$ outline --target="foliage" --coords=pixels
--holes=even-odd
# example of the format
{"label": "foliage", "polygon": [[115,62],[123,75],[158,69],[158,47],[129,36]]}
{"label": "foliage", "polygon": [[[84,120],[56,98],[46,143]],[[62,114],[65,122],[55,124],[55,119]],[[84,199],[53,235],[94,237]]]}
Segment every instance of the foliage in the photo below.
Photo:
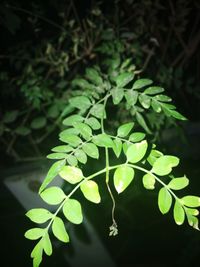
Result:
{"label": "foliage", "polygon": [[[197,217],[199,213],[197,209],[200,205],[200,197],[191,195],[179,196],[175,193],[189,185],[187,176],[179,177],[172,176],[172,171],[179,163],[179,158],[169,155],[165,155],[157,149],[155,144],[153,144],[146,139],[146,132],[149,132],[142,114],[143,109],[147,112],[150,110],[168,117],[173,117],[180,120],[185,120],[185,117],[181,115],[171,103],[171,99],[164,93],[164,89],[153,85],[153,80],[136,78],[130,61],[119,63],[119,73],[115,68],[104,74],[98,66],[86,69],[85,76],[73,81],[77,89],[73,89],[73,93],[68,102],[75,110],[64,119],[63,124],[67,127],[59,134],[59,138],[62,143],[52,149],[52,153],[46,157],[57,160],[50,168],[40,188],[39,193],[42,199],[49,205],[57,205],[56,211],[52,213],[46,209],[37,208],[31,210],[26,214],[33,222],[47,225],[30,229],[25,233],[25,237],[32,240],[39,240],[35,246],[31,254],[34,266],[39,266],[42,260],[43,252],[50,257],[52,253],[52,245],[49,235],[51,231],[56,238],[65,243],[70,242],[70,235],[66,229],[64,221],[66,220],[74,224],[79,224],[83,222],[82,203],[76,199],[76,192],[80,190],[87,200],[96,204],[101,202],[101,189],[98,184],[98,179],[104,179],[113,203],[112,214],[112,222],[109,235],[114,236],[118,234],[118,228],[115,216],[115,198],[110,186],[113,182],[114,187],[118,194],[122,193],[129,187],[133,185],[139,171],[143,174],[142,183],[146,189],[151,190],[158,186],[158,208],[163,215],[173,208],[173,216],[176,224],[182,225],[186,219],[191,227],[199,230]],[[115,129],[105,128],[109,119],[109,108],[119,106],[123,102],[125,107],[132,115],[132,119],[120,125]],[[88,157],[100,161],[105,157],[105,167],[85,177],[84,172]],[[57,175],[73,186],[71,192],[67,193],[59,187],[49,185]],[[120,163],[114,165],[110,164],[110,157],[114,154]],[[135,128],[136,121],[143,127],[143,132],[137,132]],[[64,220],[59,216],[60,211],[65,216]],[[85,90],[78,89],[84,86]]]}

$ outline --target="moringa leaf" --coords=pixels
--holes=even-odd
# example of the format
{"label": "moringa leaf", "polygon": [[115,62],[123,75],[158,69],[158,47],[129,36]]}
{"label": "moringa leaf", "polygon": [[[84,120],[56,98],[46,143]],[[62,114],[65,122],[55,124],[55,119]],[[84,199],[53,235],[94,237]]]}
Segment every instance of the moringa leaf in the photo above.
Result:
{"label": "moringa leaf", "polygon": [[129,137],[129,141],[133,142],[137,142],[136,143],[141,141],[145,138],[146,134],[142,132],[134,132],[136,133],[132,133]]}
{"label": "moringa leaf", "polygon": [[108,135],[104,133],[102,134],[101,134],[94,136],[92,141],[93,141],[94,144],[100,147],[113,147],[113,142],[109,135]]}
{"label": "moringa leaf", "polygon": [[91,143],[87,143],[83,144],[82,148],[85,153],[89,156],[93,158],[98,159],[99,157],[99,152],[98,148],[95,144]]}
{"label": "moringa leaf", "polygon": [[63,179],[72,184],[75,184],[79,182],[83,179],[83,174],[81,170],[81,169],[78,168],[73,166],[64,166],[64,167],[60,173],[59,174]]}
{"label": "moringa leaf", "polygon": [[122,193],[129,185],[132,181],[134,177],[134,169],[130,167],[125,165],[117,168],[114,174],[114,183],[115,189],[116,189],[118,193]]}
{"label": "moringa leaf", "polygon": [[91,180],[87,180],[85,181],[81,184],[80,188],[82,192],[85,197],[85,198],[94,203],[100,203],[101,199],[99,192],[98,186],[97,183]]}
{"label": "moringa leaf", "polygon": [[41,228],[32,228],[25,232],[25,237],[28,239],[32,240],[36,240],[43,236],[45,232],[45,229]]}
{"label": "moringa leaf", "polygon": [[148,173],[143,176],[143,180],[141,181],[143,181],[143,185],[146,189],[151,190],[153,190],[155,187],[155,183],[156,181],[154,176]]}
{"label": "moringa leaf", "polygon": [[170,209],[172,204],[172,197],[171,195],[165,187],[162,187],[159,192],[158,197],[158,202],[159,210],[160,210],[162,214],[166,214]]}
{"label": "moringa leaf", "polygon": [[43,243],[43,247],[46,254],[49,256],[52,254],[52,246],[49,236],[48,232],[46,232],[42,239]]}
{"label": "moringa leaf", "polygon": [[67,199],[63,207],[63,212],[66,218],[71,222],[75,224],[79,224],[82,223],[83,219],[82,211],[80,203],[77,200],[73,199]]}
{"label": "moringa leaf", "polygon": [[188,186],[189,182],[189,180],[185,175],[184,177],[176,178],[173,179],[169,182],[168,187],[171,189],[175,190],[179,190],[184,188]]}
{"label": "moringa leaf", "polygon": [[113,88],[111,91],[111,93],[114,105],[118,105],[120,103],[124,96],[124,92],[122,88]]}
{"label": "moringa leaf", "polygon": [[125,137],[129,134],[132,129],[134,125],[134,123],[132,122],[128,123],[127,123],[120,126],[117,131],[117,136],[121,137]]}
{"label": "moringa leaf", "polygon": [[158,158],[153,165],[152,172],[158,175],[163,176],[169,174],[172,170],[172,168],[177,166],[179,163],[179,159],[177,158],[178,157],[165,155]]}
{"label": "moringa leaf", "polygon": [[146,140],[140,142],[139,143],[133,144],[129,146],[126,153],[127,159],[128,162],[135,163],[139,162],[144,156],[146,153],[148,145]]}
{"label": "moringa leaf", "polygon": [[120,139],[116,138],[113,142],[114,143],[113,147],[112,147],[115,154],[117,158],[120,156],[122,149],[122,141]]}
{"label": "moringa leaf", "polygon": [[76,96],[69,99],[69,101],[70,105],[76,108],[84,111],[86,110],[92,105],[88,97],[84,96]]}
{"label": "moringa leaf", "polygon": [[134,76],[134,74],[130,72],[125,72],[123,73],[118,76],[117,75],[116,82],[117,86],[121,88],[122,87],[126,86],[129,82],[133,80]]}
{"label": "moringa leaf", "polygon": [[87,156],[85,152],[83,150],[79,149],[75,151],[74,155],[77,159],[78,161],[84,164],[87,162]]}
{"label": "moringa leaf", "polygon": [[53,217],[53,214],[46,209],[42,208],[35,208],[30,210],[26,213],[26,216],[32,221],[36,223],[44,223]]}
{"label": "moringa leaf", "polygon": [[174,207],[173,213],[174,219],[176,223],[176,224],[180,225],[184,223],[185,218],[185,214],[184,210],[182,206],[179,202],[179,201],[176,200]]}
{"label": "moringa leaf", "polygon": [[76,147],[82,142],[80,138],[78,136],[71,134],[66,134],[61,136],[60,135],[60,140],[67,143],[72,146],[75,147]]}
{"label": "moringa leaf", "polygon": [[69,241],[69,236],[65,228],[63,221],[60,217],[56,216],[53,222],[52,227],[52,231],[55,237],[61,241],[65,243],[69,242],[70,240]]}
{"label": "moringa leaf", "polygon": [[51,205],[55,205],[59,204],[64,200],[66,196],[62,189],[58,187],[54,186],[50,187],[44,190],[40,195],[43,200],[47,203]]}
{"label": "moringa leaf", "polygon": [[93,130],[97,130],[101,128],[101,124],[100,123],[96,118],[92,117],[89,118],[85,120],[87,121],[85,121]]}
{"label": "moringa leaf", "polygon": [[63,124],[67,126],[72,126],[74,122],[81,122],[85,119],[80,115],[77,114],[73,115],[72,115],[63,120]]}
{"label": "moringa leaf", "polygon": [[200,207],[200,197],[196,196],[189,195],[184,197],[181,199],[181,200],[183,204],[189,207]]}
{"label": "moringa leaf", "polygon": [[133,85],[132,89],[139,89],[147,86],[153,83],[153,81],[149,79],[138,79],[138,81],[137,79]]}

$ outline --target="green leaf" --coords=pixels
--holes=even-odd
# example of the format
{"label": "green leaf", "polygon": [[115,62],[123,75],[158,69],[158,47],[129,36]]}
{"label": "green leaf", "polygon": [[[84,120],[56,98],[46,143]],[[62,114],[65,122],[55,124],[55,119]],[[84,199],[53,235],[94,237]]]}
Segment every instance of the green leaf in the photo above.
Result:
{"label": "green leaf", "polygon": [[76,128],[74,129],[77,129],[84,138],[85,139],[87,140],[90,139],[91,135],[92,135],[92,131],[90,127],[86,124],[81,122],[76,122],[72,125]]}
{"label": "green leaf", "polygon": [[153,81],[149,79],[140,79],[136,81],[135,82],[133,85],[132,89],[139,89],[149,85],[153,83]]}
{"label": "green leaf", "polygon": [[36,209],[32,209],[27,212],[26,215],[30,220],[36,223],[44,223],[50,219],[52,218],[53,214],[47,210],[43,208],[34,208]]}
{"label": "green leaf", "polygon": [[24,126],[20,126],[15,129],[15,133],[22,136],[26,136],[30,134],[31,132],[32,131],[28,128]]}
{"label": "green leaf", "polygon": [[179,201],[176,200],[174,207],[173,213],[174,219],[176,223],[176,224],[181,225],[184,223],[185,217],[185,213],[183,208],[179,202]]}
{"label": "green leaf", "polygon": [[118,105],[121,101],[123,99],[124,93],[123,89],[121,88],[113,88],[111,91],[111,93],[114,105]]}
{"label": "green leaf", "polygon": [[100,118],[105,118],[106,116],[106,112],[103,104],[96,104],[91,108],[90,113],[97,118],[102,119]]}
{"label": "green leaf", "polygon": [[105,147],[113,147],[113,142],[112,140],[107,134],[103,133],[104,134],[100,134],[93,137],[93,140],[94,144],[98,145],[96,146]]}
{"label": "green leaf", "polygon": [[54,118],[58,117],[60,112],[59,113],[59,109],[57,105],[53,105],[49,107],[47,111],[47,116],[54,119]]}
{"label": "green leaf", "polygon": [[65,136],[70,135],[77,135],[81,132],[80,131],[74,128],[70,128],[66,129],[60,132],[59,137],[61,138],[65,138]]}
{"label": "green leaf", "polygon": [[126,73],[123,73],[118,76],[117,75],[116,82],[116,83],[118,87],[122,87],[126,86],[129,82],[133,80],[134,76],[134,74],[129,72],[124,72]]}
{"label": "green leaf", "polygon": [[129,134],[132,129],[134,125],[134,123],[132,122],[128,123],[127,123],[120,126],[117,131],[117,136],[121,137],[125,137]]}
{"label": "green leaf", "polygon": [[87,81],[87,80],[79,78],[80,79],[75,79],[72,81],[72,85],[75,86],[81,87],[81,88],[85,90],[89,89],[93,89],[94,86]]}
{"label": "green leaf", "polygon": [[99,157],[99,153],[98,149],[96,145],[92,143],[87,143],[83,144],[82,148],[85,153],[89,156],[93,158],[98,159]]}
{"label": "green leaf", "polygon": [[148,109],[150,107],[151,103],[151,98],[148,96],[144,94],[140,94],[139,97],[139,101],[143,108],[144,107],[146,109]]}
{"label": "green leaf", "polygon": [[52,246],[49,236],[49,235],[46,231],[46,233],[43,237],[42,239],[43,243],[43,247],[46,254],[49,256],[52,254]]}
{"label": "green leaf", "polygon": [[173,179],[169,182],[168,187],[171,189],[176,190],[180,190],[188,186],[189,182],[189,180],[185,175],[184,177],[176,178]]}
{"label": "green leaf", "polygon": [[43,245],[42,247],[43,243],[42,245],[42,240],[40,240],[36,245],[32,251],[31,256],[33,259],[33,267],[39,267],[39,266],[42,261]]}
{"label": "green leaf", "polygon": [[147,159],[147,160],[151,166],[153,166],[155,162],[159,157],[163,156],[163,153],[157,150],[153,149],[152,149]]}
{"label": "green leaf", "polygon": [[91,103],[88,97],[84,96],[76,96],[74,97],[69,99],[69,101],[70,105],[81,110],[85,110],[84,111],[88,109],[91,105]]}
{"label": "green leaf", "polygon": [[117,168],[114,174],[114,184],[115,188],[119,194],[120,193],[123,192],[129,185],[132,181],[134,177],[134,172],[133,168],[132,168],[128,166],[122,166]]}
{"label": "green leaf", "polygon": [[183,204],[189,207],[200,207],[200,197],[196,196],[193,196],[189,195],[184,197],[181,199],[181,200]]}
{"label": "green leaf", "polygon": [[52,154],[48,154],[47,157],[49,159],[65,159],[67,155],[64,153],[50,153]]}
{"label": "green leaf", "polygon": [[148,88],[143,92],[146,94],[150,95],[154,95],[160,93],[162,93],[164,90],[164,88],[156,86],[153,86]]}
{"label": "green leaf", "polygon": [[165,102],[170,102],[173,100],[171,98],[165,95],[159,94],[161,95],[157,95],[153,97],[158,101]]}
{"label": "green leaf", "polygon": [[174,110],[170,110],[170,112],[169,112],[171,116],[177,119],[182,120],[187,120],[187,118],[183,116],[183,115],[178,112]]}
{"label": "green leaf", "polygon": [[160,189],[158,196],[158,202],[159,210],[160,210],[162,214],[166,214],[169,211],[172,204],[172,197],[171,195],[165,187],[164,187]]}
{"label": "green leaf", "polygon": [[144,128],[145,131],[149,134],[151,134],[151,132],[144,119],[142,115],[138,112],[136,112],[136,118],[139,124],[142,128]]}
{"label": "green leaf", "polygon": [[73,199],[68,199],[65,203],[63,207],[63,212],[66,218],[71,222],[75,224],[79,224],[82,223],[83,219],[82,211],[80,203],[77,200]]}
{"label": "green leaf", "polygon": [[12,111],[6,112],[3,118],[4,123],[11,123],[15,121],[16,120],[19,113],[19,111],[18,110],[14,110]]}
{"label": "green leaf", "polygon": [[137,101],[138,97],[138,92],[131,90],[125,92],[125,96],[127,103],[130,107],[135,105]]}
{"label": "green leaf", "polygon": [[61,136],[59,139],[64,142],[65,142],[74,147],[76,147],[82,142],[80,138],[78,136],[70,134],[66,134],[66,135]]}
{"label": "green leaf", "polygon": [[60,176],[68,182],[72,184],[75,184],[79,182],[83,179],[83,174],[81,170],[81,169],[78,168],[73,166],[64,166],[64,167],[60,173],[59,174]]}
{"label": "green leaf", "polygon": [[58,152],[65,153],[73,151],[73,148],[67,145],[60,145],[62,146],[57,146],[53,148],[52,149],[53,152],[57,152],[60,153]]}
{"label": "green leaf", "polygon": [[138,142],[142,141],[145,137],[146,136],[145,133],[141,132],[134,132],[136,133],[132,133],[129,137],[129,141],[134,142]]}
{"label": "green leaf", "polygon": [[78,161],[84,164],[87,162],[87,156],[83,150],[79,149],[77,150],[76,150],[74,154]]}
{"label": "green leaf", "polygon": [[53,187],[50,187],[44,190],[40,195],[43,200],[47,203],[51,205],[55,205],[59,204],[63,201],[66,196],[62,189],[58,187],[55,186],[51,186]]}
{"label": "green leaf", "polygon": [[73,115],[72,115],[63,120],[63,124],[67,126],[72,126],[74,122],[81,122],[85,119],[83,117],[77,114]]}
{"label": "green leaf", "polygon": [[67,161],[70,166],[77,166],[78,162],[76,157],[72,155],[68,155],[67,157]]}
{"label": "green leaf", "polygon": [[116,139],[112,142],[114,143],[113,147],[112,147],[115,154],[117,158],[120,156],[122,149],[122,144],[121,140],[117,138],[118,139]]}
{"label": "green leaf", "polygon": [[52,226],[52,230],[55,237],[61,241],[65,243],[66,243],[70,241],[69,238],[68,234],[66,230],[62,219],[56,216],[53,222]]}
{"label": "green leaf", "polygon": [[103,81],[101,77],[97,71],[93,68],[87,68],[86,71],[86,77],[90,80],[95,84],[98,85],[102,85]]}
{"label": "green leaf", "polygon": [[85,120],[87,121],[85,121],[93,130],[97,130],[101,128],[101,124],[100,123],[96,118],[92,117]]}
{"label": "green leaf", "polygon": [[128,162],[135,163],[139,162],[144,156],[146,153],[148,145],[145,139],[144,141],[142,141],[138,143],[130,145],[128,149],[126,154]]}
{"label": "green leaf", "polygon": [[41,193],[46,187],[58,174],[62,169],[64,166],[66,162],[65,160],[61,160],[56,162],[50,167],[50,168],[41,186],[39,190],[39,193]]}
{"label": "green leaf", "polygon": [[87,180],[85,181],[81,184],[80,188],[82,192],[85,197],[85,198],[94,203],[100,203],[101,199],[99,192],[98,186],[97,183],[91,180]]}
{"label": "green leaf", "polygon": [[45,231],[45,229],[39,228],[32,228],[25,232],[25,237],[28,239],[32,240],[36,240],[43,236]]}
{"label": "green leaf", "polygon": [[41,116],[42,117],[38,117],[34,119],[31,123],[31,128],[34,129],[40,129],[46,126],[47,121],[46,118]]}
{"label": "green leaf", "polygon": [[199,213],[198,209],[188,208],[185,207],[186,211],[186,213],[194,216],[198,216],[199,214]]}
{"label": "green leaf", "polygon": [[191,215],[187,213],[187,217],[189,225],[195,229],[198,230],[200,230],[198,226],[199,222],[198,223],[198,218],[196,218],[196,217]]}
{"label": "green leaf", "polygon": [[153,99],[152,98],[151,105],[152,107],[155,112],[160,113],[162,109],[160,103],[157,101]]}
{"label": "green leaf", "polygon": [[179,160],[178,158],[174,156],[169,156],[166,155],[159,157],[155,162],[152,169],[152,172],[158,175],[163,176],[169,174],[172,170],[172,168],[177,166],[179,164]]}
{"label": "green leaf", "polygon": [[146,189],[151,190],[153,190],[155,187],[155,183],[156,181],[154,176],[150,174],[145,174],[143,177],[143,185]]}

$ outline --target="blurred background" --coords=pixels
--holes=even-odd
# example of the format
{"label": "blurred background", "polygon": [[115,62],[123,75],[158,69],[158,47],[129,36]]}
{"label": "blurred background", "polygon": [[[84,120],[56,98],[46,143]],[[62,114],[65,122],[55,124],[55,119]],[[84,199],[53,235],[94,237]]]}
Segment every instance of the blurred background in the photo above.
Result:
{"label": "blurred background", "polygon": [[[123,59],[130,58],[141,77],[150,78],[157,84],[165,88],[166,92],[172,99],[177,108],[189,121],[176,122],[158,114],[141,112],[145,123],[143,128],[150,129],[153,134],[153,139],[165,153],[175,155],[181,158],[181,163],[176,172],[181,175],[185,173],[190,180],[190,187],[184,191],[199,196],[200,180],[200,21],[200,2],[196,0],[159,0],[77,1],[73,0],[53,1],[26,0],[7,1],[1,0],[0,5],[0,29],[1,35],[0,52],[0,218],[2,247],[1,258],[5,267],[16,266],[31,266],[30,252],[33,244],[24,238],[24,232],[33,225],[24,215],[28,209],[45,205],[38,196],[37,191],[51,163],[46,157],[52,147],[57,145],[58,134],[63,129],[62,121],[71,111],[67,103],[73,92],[73,79],[83,74],[86,67],[94,65],[105,66],[117,64],[119,57]],[[45,257],[43,265],[48,267],[63,266],[77,267],[82,266],[172,266],[199,266],[200,254],[200,233],[185,225],[179,227],[173,222],[172,212],[162,217],[157,206],[157,191],[149,192],[142,187],[139,174],[133,187],[129,187],[124,195],[116,196],[117,205],[116,214],[120,234],[115,237],[109,237],[111,201],[102,182],[101,186],[102,203],[97,206],[82,199],[85,217],[83,225],[77,226],[68,225],[72,236],[70,245],[64,245],[54,240],[54,253],[50,258]],[[126,113],[113,111],[111,123],[108,127],[112,127],[126,120]],[[101,167],[101,162],[88,162],[89,170]],[[58,178],[54,183],[63,186]]]}

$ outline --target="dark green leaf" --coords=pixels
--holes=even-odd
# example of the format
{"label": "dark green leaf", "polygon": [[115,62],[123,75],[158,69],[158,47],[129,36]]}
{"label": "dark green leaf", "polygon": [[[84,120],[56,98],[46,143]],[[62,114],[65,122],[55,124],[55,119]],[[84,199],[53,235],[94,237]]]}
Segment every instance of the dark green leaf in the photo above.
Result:
{"label": "dark green leaf", "polygon": [[18,135],[25,136],[29,135],[31,132],[32,131],[28,128],[24,126],[20,126],[16,128],[15,131]]}
{"label": "dark green leaf", "polygon": [[150,95],[154,95],[160,93],[162,93],[164,90],[164,88],[156,86],[153,86],[148,88],[143,92],[146,94]]}
{"label": "dark green leaf", "polygon": [[98,85],[102,85],[103,81],[101,77],[97,71],[93,68],[87,68],[86,71],[86,77],[90,80],[95,84]]}
{"label": "dark green leaf", "polygon": [[136,81],[135,82],[133,85],[132,89],[139,89],[149,85],[153,83],[153,81],[149,79],[140,79]]}
{"label": "dark green leaf", "polygon": [[45,117],[38,117],[34,119],[31,123],[31,128],[36,129],[40,129],[46,126],[47,121]]}
{"label": "dark green leaf", "polygon": [[131,90],[125,92],[125,96],[127,103],[130,107],[135,105],[137,101],[138,97],[138,92]]}
{"label": "dark green leaf", "polygon": [[154,97],[157,101],[166,102],[170,102],[173,100],[171,98],[165,95],[164,95],[160,94],[162,95],[157,95]]}
{"label": "dark green leaf", "polygon": [[134,76],[134,74],[130,72],[127,72],[123,73],[118,76],[117,75],[116,82],[117,86],[121,88],[122,87],[126,86],[129,82],[133,80]]}
{"label": "dark green leaf", "polygon": [[4,123],[11,123],[15,121],[16,120],[19,113],[19,111],[18,110],[14,110],[12,111],[6,112],[3,118]]}
{"label": "dark green leaf", "polygon": [[118,105],[121,101],[123,99],[124,93],[123,89],[121,88],[115,88],[111,90],[111,93],[114,105]]}
{"label": "dark green leaf", "polygon": [[162,109],[160,103],[157,101],[153,99],[152,98],[151,105],[152,107],[155,112],[160,113]]}

